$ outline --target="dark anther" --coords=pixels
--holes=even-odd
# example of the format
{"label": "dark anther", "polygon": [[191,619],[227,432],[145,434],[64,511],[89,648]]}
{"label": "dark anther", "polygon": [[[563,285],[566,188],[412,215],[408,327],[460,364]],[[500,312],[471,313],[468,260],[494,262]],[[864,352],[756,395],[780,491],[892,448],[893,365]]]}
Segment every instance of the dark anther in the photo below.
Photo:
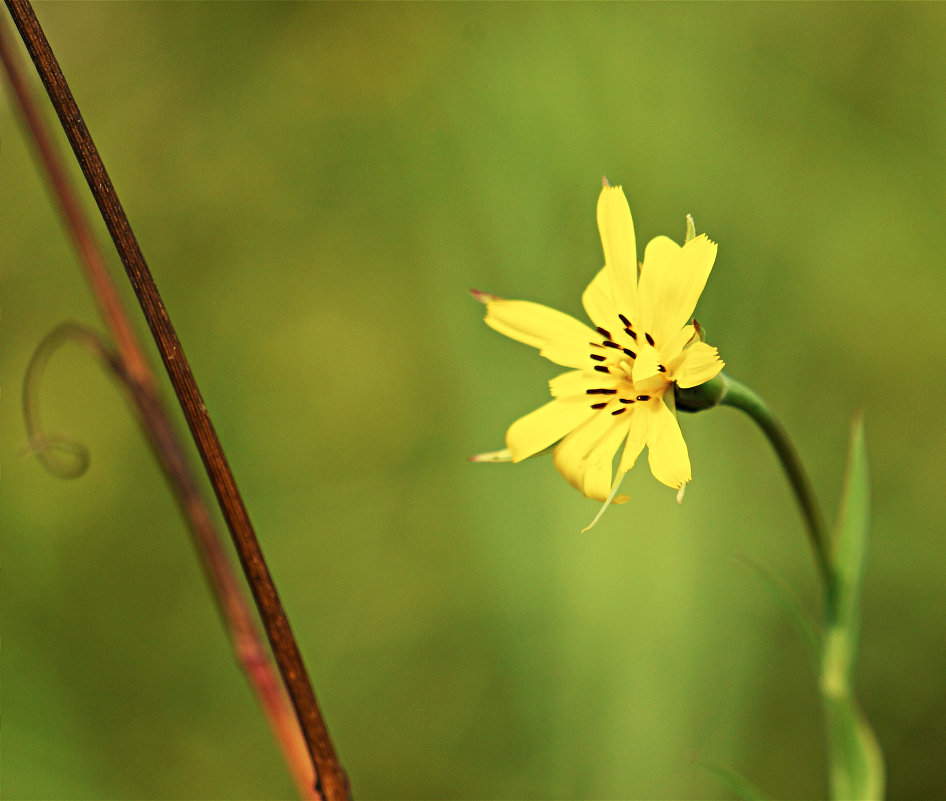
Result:
{"label": "dark anther", "polygon": [[626,411],[626,407],[621,407],[611,412],[612,416],[615,416],[620,414]]}
{"label": "dark anther", "polygon": [[625,329],[627,333],[631,336],[634,341],[637,341],[637,334],[629,327]]}
{"label": "dark anther", "polygon": [[608,367],[604,365],[595,365],[594,370],[605,373],[609,373],[610,372]]}
{"label": "dark anther", "polygon": [[616,343],[609,340],[602,343],[605,347],[616,349],[621,349],[621,346]]}
{"label": "dark anther", "polygon": [[596,328],[597,332],[607,339],[612,339],[610,332],[600,326]]}
{"label": "dark anther", "polygon": [[640,395],[636,396],[636,401],[646,401],[650,400],[650,396],[648,395]]}
{"label": "dark anther", "polygon": [[661,365],[658,365],[658,371],[664,373],[666,372],[666,370],[665,366]]}
{"label": "dark anther", "polygon": [[654,346],[654,340],[650,334],[645,332],[645,337],[649,345]]}
{"label": "dark anther", "polygon": [[625,348],[624,347],[623,352],[631,358],[636,360],[636,353],[629,349]]}
{"label": "dark anther", "polygon": [[590,357],[592,359],[599,362],[607,360],[605,359],[607,358],[603,355],[595,354],[591,354]]}
{"label": "dark anther", "polygon": [[619,314],[619,317],[621,321],[626,328],[632,328],[632,326],[630,322],[627,317],[626,318],[623,314]]}
{"label": "dark anther", "polygon": [[597,389],[587,389],[585,394],[594,395],[609,395],[616,394],[618,390],[614,389],[599,388]]}
{"label": "dark anther", "polygon": [[601,409],[607,406],[608,402],[606,401],[602,402],[591,404],[591,408],[596,410]]}
{"label": "dark anther", "polygon": [[620,402],[624,404],[632,404],[635,402],[634,399],[630,399],[620,398]]}

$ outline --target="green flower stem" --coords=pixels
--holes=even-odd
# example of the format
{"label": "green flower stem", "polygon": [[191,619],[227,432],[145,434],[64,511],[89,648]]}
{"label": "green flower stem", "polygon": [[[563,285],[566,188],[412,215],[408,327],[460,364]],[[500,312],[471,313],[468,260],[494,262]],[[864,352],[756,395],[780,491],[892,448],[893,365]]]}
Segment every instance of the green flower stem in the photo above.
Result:
{"label": "green flower stem", "polygon": [[834,577],[829,550],[829,538],[822,513],[809,478],[796,450],[783,426],[758,395],[745,385],[723,374],[718,377],[724,381],[724,391],[719,403],[739,409],[749,415],[762,430],[773,447],[786,473],[804,517],[811,546],[828,597],[827,610],[834,606],[830,599],[834,589]]}
{"label": "green flower stem", "polygon": [[883,755],[869,722],[858,707],[852,685],[859,620],[859,601],[869,522],[869,480],[862,422],[858,416],[853,427],[837,526],[833,536],[826,528],[812,485],[787,432],[758,395],[746,386],[722,374],[700,386],[675,390],[676,410],[692,413],[724,404],[744,411],[762,429],[780,459],[802,511],[824,589],[824,618],[821,630],[813,636],[802,608],[789,601],[788,606],[819,654],[818,686],[825,714],[831,796],[836,801],[876,801],[883,798],[885,785]]}
{"label": "green flower stem", "polygon": [[882,752],[869,723],[858,706],[852,688],[852,677],[856,655],[860,590],[868,524],[869,493],[868,476],[861,421],[857,420],[853,430],[837,532],[830,536],[806,471],[784,428],[758,395],[741,383],[722,374],[699,391],[684,397],[684,409],[693,410],[711,404],[727,405],[745,411],[763,431],[775,450],[792,486],[806,522],[809,538],[824,585],[824,621],[821,635],[819,685],[826,720],[831,796],[836,801],[862,801],[881,799],[884,795],[884,769]]}

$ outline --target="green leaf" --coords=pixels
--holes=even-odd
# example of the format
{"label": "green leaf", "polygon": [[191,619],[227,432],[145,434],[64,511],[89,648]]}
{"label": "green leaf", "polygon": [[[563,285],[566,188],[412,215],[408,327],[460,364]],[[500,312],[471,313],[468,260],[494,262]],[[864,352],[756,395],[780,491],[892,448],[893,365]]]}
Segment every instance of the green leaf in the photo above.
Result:
{"label": "green leaf", "polygon": [[864,440],[862,419],[858,415],[853,424],[837,527],[834,533],[832,559],[832,579],[828,600],[828,617],[823,646],[820,688],[824,699],[830,754],[830,774],[832,798],[845,801],[869,801],[883,798],[885,778],[882,753],[870,725],[857,705],[852,690],[852,674],[856,658],[863,568],[867,547],[870,496],[868,466]]}
{"label": "green leaf", "polygon": [[698,764],[715,775],[721,783],[742,801],[771,801],[771,797],[766,794],[735,770],[714,761],[701,760]]}
{"label": "green leaf", "polygon": [[884,796],[885,772],[882,752],[871,727],[852,697],[841,699],[827,698],[825,703],[830,751],[831,755],[830,775],[832,798],[836,801],[880,801]]}
{"label": "green leaf", "polygon": [[850,632],[849,668],[854,663],[857,630],[859,623],[859,607],[861,583],[868,536],[870,493],[868,467],[864,441],[862,416],[858,415],[853,424],[842,496],[834,539],[833,566],[835,573],[834,602],[835,616],[834,623]]}
{"label": "green leaf", "polygon": [[787,614],[789,618],[795,625],[802,638],[809,647],[816,664],[819,651],[819,635],[816,625],[811,616],[802,606],[800,602],[787,585],[755,560],[745,555],[738,555],[737,559],[751,568],[758,574],[774,599]]}

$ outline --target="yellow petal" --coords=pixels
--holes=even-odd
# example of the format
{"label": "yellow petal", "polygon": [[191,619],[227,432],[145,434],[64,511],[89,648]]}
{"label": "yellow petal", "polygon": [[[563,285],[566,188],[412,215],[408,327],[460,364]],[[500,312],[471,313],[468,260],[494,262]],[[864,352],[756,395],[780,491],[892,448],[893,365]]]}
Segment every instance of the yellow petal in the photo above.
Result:
{"label": "yellow petal", "polygon": [[659,350],[689,321],[715,261],[717,246],[703,234],[689,241],[681,248],[666,237],[657,237],[648,244],[639,282],[639,299],[642,316],[641,320],[644,330],[652,335]]}
{"label": "yellow petal", "polygon": [[619,379],[611,375],[598,372],[587,372],[579,370],[564,373],[552,379],[549,383],[551,392],[554,397],[570,398],[581,397],[586,399],[589,404],[597,401],[608,400],[608,396],[593,397],[587,393],[587,389],[615,389],[622,383]]}
{"label": "yellow petal", "polygon": [[611,477],[613,457],[627,429],[627,423],[601,409],[590,419],[563,439],[554,452],[555,465],[561,474],[577,489],[590,498],[603,501],[611,493]]}
{"label": "yellow petal", "polygon": [[672,372],[678,386],[682,388],[695,387],[715,377],[724,368],[724,362],[719,358],[717,349],[702,342],[696,342],[684,350],[678,363],[673,365]]}
{"label": "yellow petal", "polygon": [[486,323],[495,330],[509,337],[539,349],[542,356],[563,366],[580,367],[588,364],[589,342],[599,340],[600,336],[585,325],[567,314],[533,302],[491,298],[486,301],[487,310]]}
{"label": "yellow petal", "polygon": [[580,401],[571,399],[565,400],[557,399],[550,402],[514,422],[507,431],[506,442],[514,462],[518,462],[548,447],[582,424],[595,412],[583,397]]}
{"label": "yellow petal", "polygon": [[599,196],[597,207],[597,220],[605,258],[605,266],[611,285],[613,302],[621,312],[632,319],[637,318],[637,282],[638,266],[635,235],[630,210],[622,188],[605,186]]}
{"label": "yellow petal", "polygon": [[608,326],[613,326],[618,319],[618,311],[613,300],[609,269],[605,267],[599,271],[583,293],[582,300],[585,311],[596,326],[600,326],[610,330]]}
{"label": "yellow petal", "polygon": [[585,462],[585,469],[582,486],[582,491],[587,497],[597,500],[606,500],[612,492],[613,461],[615,454],[626,436],[628,427],[627,423],[607,414],[603,410],[599,413],[606,418],[610,417],[610,427],[594,448],[588,455]]}
{"label": "yellow petal", "polygon": [[656,350],[640,338],[637,344],[636,358],[634,361],[632,371],[632,379],[635,385],[642,389],[647,379],[659,374],[660,357]]}
{"label": "yellow petal", "polygon": [[[653,298],[653,288],[658,272],[665,272],[667,268],[678,256],[681,246],[666,236],[659,236],[652,239],[647,245],[644,252],[644,258],[640,272],[638,292],[642,304],[638,323],[642,333],[646,332],[654,335],[658,319],[656,315],[657,311]],[[666,343],[662,341],[660,345],[662,349]]]}
{"label": "yellow petal", "polygon": [[646,442],[647,426],[649,416],[646,410],[642,408],[636,408],[636,404],[627,409],[630,416],[630,426],[626,442],[618,468],[619,475],[627,472],[632,469]]}
{"label": "yellow petal", "polygon": [[696,337],[697,333],[694,325],[686,325],[682,329],[669,339],[667,343],[661,345],[660,355],[663,360],[665,365],[669,367],[681,354],[685,346]]}
{"label": "yellow petal", "polygon": [[647,433],[648,459],[651,470],[655,478],[671,488],[678,489],[685,483],[691,480],[690,465],[687,448],[677,421],[673,414],[664,403],[647,404],[646,410],[650,413],[647,423]]}

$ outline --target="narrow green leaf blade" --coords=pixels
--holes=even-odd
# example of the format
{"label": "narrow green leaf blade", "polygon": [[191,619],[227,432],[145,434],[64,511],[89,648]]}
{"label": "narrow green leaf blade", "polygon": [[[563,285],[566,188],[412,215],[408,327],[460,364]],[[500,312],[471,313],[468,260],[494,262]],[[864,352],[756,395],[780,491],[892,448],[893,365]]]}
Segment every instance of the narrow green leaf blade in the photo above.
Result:
{"label": "narrow green leaf blade", "polygon": [[853,423],[838,522],[834,534],[832,558],[833,580],[829,598],[829,617],[824,639],[820,687],[824,698],[830,755],[830,774],[832,797],[838,801],[878,801],[883,798],[885,779],[882,753],[870,725],[857,705],[852,688],[852,677],[857,648],[862,577],[867,547],[870,499],[869,476],[862,420],[859,415]]}
{"label": "narrow green leaf blade", "polygon": [[742,801],[772,801],[770,797],[762,791],[751,782],[733,769],[714,761],[704,761],[699,762],[700,766],[714,774],[721,783]]}
{"label": "narrow green leaf blade", "polygon": [[819,634],[816,624],[787,585],[755,560],[745,555],[739,555],[736,559],[754,570],[759,576],[774,599],[788,616],[789,620],[795,625],[798,632],[808,646],[816,667],[819,653]]}
{"label": "narrow green leaf blade", "polygon": [[885,774],[883,755],[872,729],[853,698],[826,701],[829,744],[832,755],[830,773],[832,797],[836,801],[881,801],[884,796]]}
{"label": "narrow green leaf blade", "polygon": [[836,624],[849,632],[849,668],[854,662],[859,614],[860,589],[868,535],[870,495],[869,476],[863,429],[863,418],[859,415],[853,423],[843,490],[834,542],[835,598]]}

